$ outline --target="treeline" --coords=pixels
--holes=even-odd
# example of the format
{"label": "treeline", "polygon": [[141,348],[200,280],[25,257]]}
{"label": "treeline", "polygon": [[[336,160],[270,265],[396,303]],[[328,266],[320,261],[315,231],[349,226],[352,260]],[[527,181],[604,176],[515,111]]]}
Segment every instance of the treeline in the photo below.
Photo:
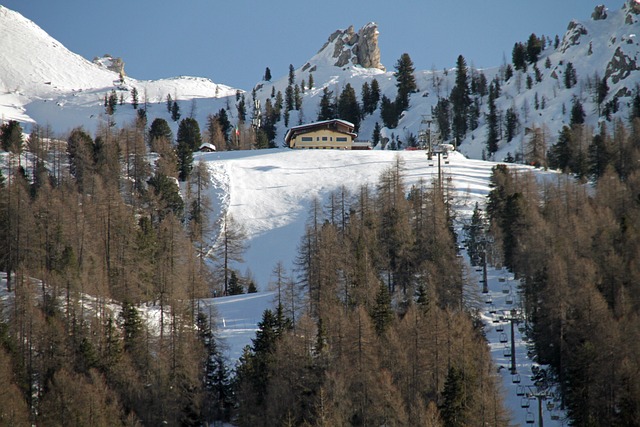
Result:
{"label": "treeline", "polygon": [[140,122],[120,129],[106,125],[93,136],[80,128],[72,130],[65,140],[56,139],[47,127],[34,127],[27,141],[23,141],[20,125],[11,121],[1,126],[0,135],[9,174],[0,175],[0,270],[6,273],[6,291],[0,305],[0,425],[101,426],[126,425],[199,425],[215,417],[213,375],[225,370],[206,318],[199,310],[197,299],[222,291],[230,272],[224,259],[218,259],[220,267],[213,277],[204,263],[204,253],[211,252],[206,237],[213,227],[206,219],[212,214],[203,191],[208,181],[206,168],[199,163],[190,172],[184,184],[186,196],[182,197],[178,186],[175,150],[166,135],[154,135]]}
{"label": "treeline", "polygon": [[376,189],[363,185],[355,195],[343,188],[330,196],[324,207],[317,200],[312,205],[306,231],[300,242],[296,274],[288,276],[279,268],[274,269],[274,284],[279,302],[276,310],[265,312],[252,346],[247,346],[238,366],[234,386],[236,401],[236,421],[240,426],[306,425],[310,426],[375,425],[448,426],[475,425],[508,425],[508,418],[502,405],[500,388],[477,314],[473,309],[473,292],[465,288],[462,265],[456,255],[456,237],[452,228],[453,213],[447,203],[449,192],[422,182],[407,192],[403,185],[402,165],[399,159],[395,166],[382,174]]}
{"label": "treeline", "polygon": [[540,364],[549,364],[562,392],[562,400],[574,425],[583,426],[603,425],[628,426],[640,424],[640,350],[639,346],[640,318],[640,274],[638,268],[640,264],[640,162],[639,130],[637,120],[630,132],[621,125],[616,127],[613,135],[599,134],[592,141],[611,153],[601,165],[589,172],[585,168],[579,176],[590,175],[596,180],[594,184],[584,184],[565,174],[539,183],[532,174],[520,173],[501,165],[494,168],[487,210],[493,236],[503,262],[513,270],[522,283],[529,335],[533,338],[535,358]]}

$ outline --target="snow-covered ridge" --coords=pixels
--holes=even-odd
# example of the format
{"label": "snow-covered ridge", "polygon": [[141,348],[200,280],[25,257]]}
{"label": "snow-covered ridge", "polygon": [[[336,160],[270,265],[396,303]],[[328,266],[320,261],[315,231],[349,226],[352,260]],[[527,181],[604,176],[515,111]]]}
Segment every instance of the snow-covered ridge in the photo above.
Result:
{"label": "snow-covered ridge", "polygon": [[[139,80],[126,76],[122,82],[120,73],[108,70],[109,58],[102,58],[94,63],[74,53],[50,36],[35,23],[20,14],[0,5],[0,117],[4,120],[14,119],[26,123],[49,123],[57,133],[81,125],[91,131],[97,127],[104,111],[103,104],[104,95],[115,89],[128,105],[131,101],[130,91],[135,87],[139,94],[140,104],[145,100],[149,103],[163,103],[168,94],[178,101],[190,101],[194,99],[220,99],[237,94],[237,89],[215,83],[208,78],[182,76],[150,81]],[[126,112],[121,110],[116,119],[121,125],[135,118],[135,111],[130,107]],[[212,102],[213,107],[207,108],[207,112],[219,109],[222,103]],[[151,111],[155,116],[160,113]]]}

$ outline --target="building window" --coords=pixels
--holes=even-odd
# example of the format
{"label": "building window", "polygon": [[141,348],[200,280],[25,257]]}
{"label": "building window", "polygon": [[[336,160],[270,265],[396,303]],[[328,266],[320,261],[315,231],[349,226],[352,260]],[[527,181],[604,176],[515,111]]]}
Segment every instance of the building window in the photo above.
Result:
{"label": "building window", "polygon": [[328,141],[328,137],[324,136],[326,137],[322,137],[322,141]]}
{"label": "building window", "polygon": [[312,142],[313,140],[313,138],[311,137],[301,137],[301,141],[304,142]]}
{"label": "building window", "polygon": [[336,140],[338,142],[347,142],[347,138],[345,137],[337,137]]}

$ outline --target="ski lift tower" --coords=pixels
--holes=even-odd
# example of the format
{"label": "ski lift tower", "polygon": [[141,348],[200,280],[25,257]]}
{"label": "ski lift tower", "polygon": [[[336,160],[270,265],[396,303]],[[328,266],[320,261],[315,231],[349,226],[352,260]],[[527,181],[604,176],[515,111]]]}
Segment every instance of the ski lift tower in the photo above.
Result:
{"label": "ski lift tower", "polygon": [[419,136],[421,144],[426,145],[427,149],[428,160],[432,160],[432,151],[431,124],[433,120],[431,115],[422,115],[421,125],[426,125],[426,129],[421,129],[419,132]]}
{"label": "ski lift tower", "polygon": [[252,126],[257,133],[257,129],[261,126],[261,111],[260,100],[256,99],[254,99],[253,113],[252,122]]}

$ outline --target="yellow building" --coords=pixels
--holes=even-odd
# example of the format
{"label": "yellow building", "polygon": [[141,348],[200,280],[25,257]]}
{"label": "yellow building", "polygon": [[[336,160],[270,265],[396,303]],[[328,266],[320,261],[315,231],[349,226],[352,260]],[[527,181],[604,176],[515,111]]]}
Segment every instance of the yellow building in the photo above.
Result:
{"label": "yellow building", "polygon": [[322,121],[293,127],[288,131],[285,137],[285,142],[290,148],[323,149],[343,149],[350,150],[357,135],[354,131],[354,124],[337,118],[332,120]]}

